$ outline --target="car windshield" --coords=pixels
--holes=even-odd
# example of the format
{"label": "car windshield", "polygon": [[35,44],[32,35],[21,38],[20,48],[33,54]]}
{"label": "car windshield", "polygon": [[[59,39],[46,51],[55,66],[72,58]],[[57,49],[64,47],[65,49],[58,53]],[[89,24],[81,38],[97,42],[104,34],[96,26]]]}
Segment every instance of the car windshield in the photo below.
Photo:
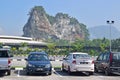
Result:
{"label": "car windshield", "polygon": [[6,51],[0,51],[0,57],[8,57],[8,52]]}
{"label": "car windshield", "polygon": [[120,60],[120,53],[114,53],[113,56],[113,60]]}
{"label": "car windshield", "polygon": [[31,54],[28,58],[29,61],[48,61],[49,60],[47,55],[43,54]]}
{"label": "car windshield", "polygon": [[75,59],[80,58],[90,58],[90,55],[86,54],[73,54],[73,58]]}

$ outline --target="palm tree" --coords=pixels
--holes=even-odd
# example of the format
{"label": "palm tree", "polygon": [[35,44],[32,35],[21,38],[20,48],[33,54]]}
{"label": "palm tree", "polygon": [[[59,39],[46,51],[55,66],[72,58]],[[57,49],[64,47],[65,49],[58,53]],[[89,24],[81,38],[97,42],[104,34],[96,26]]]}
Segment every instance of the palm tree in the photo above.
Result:
{"label": "palm tree", "polygon": [[54,55],[55,46],[57,46],[55,44],[51,43],[47,45],[48,49],[49,49],[49,53],[47,54]]}

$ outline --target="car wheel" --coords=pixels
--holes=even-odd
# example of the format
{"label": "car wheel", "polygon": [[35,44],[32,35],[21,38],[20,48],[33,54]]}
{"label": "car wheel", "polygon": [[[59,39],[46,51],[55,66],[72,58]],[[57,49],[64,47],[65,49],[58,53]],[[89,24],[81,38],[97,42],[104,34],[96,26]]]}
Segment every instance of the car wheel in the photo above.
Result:
{"label": "car wheel", "polygon": [[11,70],[8,70],[7,73],[8,76],[11,75]]}
{"label": "car wheel", "polygon": [[105,69],[105,74],[106,76],[110,76],[111,74],[108,68]]}
{"label": "car wheel", "polygon": [[93,72],[89,72],[89,75],[93,75]]}
{"label": "car wheel", "polygon": [[68,74],[71,75],[72,73],[70,69],[70,65],[68,68]]}
{"label": "car wheel", "polygon": [[95,71],[97,74],[98,70],[95,66]]}
{"label": "car wheel", "polygon": [[52,75],[52,72],[50,72],[49,75]]}
{"label": "car wheel", "polygon": [[64,72],[65,71],[64,66],[62,63],[62,71]]}
{"label": "car wheel", "polygon": [[26,71],[26,75],[30,75],[30,72]]}

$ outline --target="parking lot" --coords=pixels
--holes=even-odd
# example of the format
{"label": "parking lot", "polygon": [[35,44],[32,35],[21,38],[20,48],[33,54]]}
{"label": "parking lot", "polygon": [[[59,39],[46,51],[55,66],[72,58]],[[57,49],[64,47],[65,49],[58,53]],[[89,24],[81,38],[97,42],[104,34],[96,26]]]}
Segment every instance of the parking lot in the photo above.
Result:
{"label": "parking lot", "polygon": [[[120,76],[120,75],[105,76],[103,73],[94,73],[94,75],[88,76],[87,74],[83,73],[75,73],[71,75],[67,75],[69,74],[66,72],[62,72],[61,69],[54,69],[53,67],[53,71],[52,75],[47,76],[43,74],[38,74],[28,75],[30,76],[26,75],[26,74],[25,70],[20,70],[19,74],[18,75],[18,70],[12,70],[12,74],[10,76],[2,75],[0,76],[0,80],[89,80],[87,79],[96,80],[119,80]],[[20,59],[17,60],[15,58],[12,62],[12,66],[24,66],[25,68],[25,63],[24,58]],[[63,61],[53,61],[51,62],[53,66],[54,67],[61,66],[62,62]]]}
{"label": "parking lot", "polygon": [[87,79],[96,80],[119,80],[120,76],[118,75],[106,76],[102,73],[97,74],[99,73],[94,73],[94,75],[89,76],[83,73],[75,73],[71,75],[68,75],[67,72],[63,72],[59,70],[57,71],[53,70],[53,74],[48,76],[47,76],[43,74],[37,74],[29,75],[29,76],[25,74],[25,71],[23,70],[20,71],[20,75],[18,75],[18,71],[16,70],[12,70],[12,74],[9,76],[2,76],[1,75],[0,80],[89,80]]}

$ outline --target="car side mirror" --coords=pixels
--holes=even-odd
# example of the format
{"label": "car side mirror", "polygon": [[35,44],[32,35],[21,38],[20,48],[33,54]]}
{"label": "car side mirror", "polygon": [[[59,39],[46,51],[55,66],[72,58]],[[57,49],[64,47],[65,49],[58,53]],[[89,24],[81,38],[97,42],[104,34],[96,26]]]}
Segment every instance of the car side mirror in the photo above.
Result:
{"label": "car side mirror", "polygon": [[25,58],[26,61],[29,59]]}
{"label": "car side mirror", "polygon": [[63,58],[63,60],[69,60],[67,58]]}

